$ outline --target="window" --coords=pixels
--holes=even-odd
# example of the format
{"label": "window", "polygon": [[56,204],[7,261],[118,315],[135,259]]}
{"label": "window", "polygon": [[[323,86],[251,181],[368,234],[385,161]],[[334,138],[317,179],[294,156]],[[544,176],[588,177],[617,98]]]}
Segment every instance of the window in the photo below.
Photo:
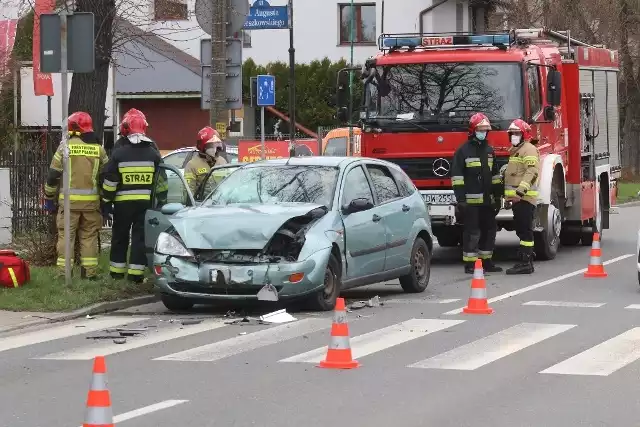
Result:
{"label": "window", "polygon": [[154,18],[159,21],[178,20],[188,20],[188,9],[186,0],[154,0]]}
{"label": "window", "polygon": [[393,176],[394,177],[400,191],[401,197],[408,197],[416,191],[416,187],[413,183],[405,173],[397,169],[393,168],[388,168]]}
{"label": "window", "polygon": [[365,174],[361,166],[357,166],[348,172],[345,180],[343,192],[342,203],[343,206],[349,204],[353,199],[362,198],[366,199],[372,203],[374,203],[373,196],[371,189]]}
{"label": "window", "polygon": [[389,171],[386,167],[375,165],[367,165],[367,169],[371,177],[373,185],[379,204],[401,197],[400,192],[396,184],[394,179]]}
{"label": "window", "polygon": [[332,138],[327,141],[323,155],[328,156],[347,156],[347,137],[335,137],[337,138]]}
{"label": "window", "polygon": [[351,41],[351,31],[353,28],[353,42],[357,44],[375,44],[376,40],[376,10],[375,3],[359,4],[353,6],[353,20],[352,17],[352,8],[350,4],[339,4],[339,45],[348,45]]}
{"label": "window", "polygon": [[181,169],[186,166],[187,159],[191,157],[192,151],[182,151],[177,153],[169,154],[163,158],[164,163],[171,165],[179,169]]}
{"label": "window", "polygon": [[251,46],[251,31],[243,30],[241,30],[242,32],[243,48],[250,48]]}
{"label": "window", "polygon": [[206,181],[203,183],[201,188],[198,188],[197,194],[193,196],[195,196],[196,201],[200,201],[210,194],[220,183],[225,178],[241,166],[235,167],[228,167],[214,168],[210,175],[208,176]]}
{"label": "window", "polygon": [[529,92],[529,113],[531,118],[538,114],[542,108],[541,92],[540,87],[539,71],[539,67],[534,65],[530,65],[527,69],[527,80]]}

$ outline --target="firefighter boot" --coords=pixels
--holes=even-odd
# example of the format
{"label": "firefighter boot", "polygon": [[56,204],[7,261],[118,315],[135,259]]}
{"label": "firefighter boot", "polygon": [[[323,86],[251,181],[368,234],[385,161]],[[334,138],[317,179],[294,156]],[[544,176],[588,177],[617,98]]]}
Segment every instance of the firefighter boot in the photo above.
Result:
{"label": "firefighter boot", "polygon": [[524,253],[520,252],[519,255],[519,261],[511,268],[506,270],[506,274],[510,275],[525,274],[532,274],[534,271],[533,262],[533,258],[532,254],[528,253]]}
{"label": "firefighter boot", "polygon": [[473,262],[465,262],[464,269],[465,273],[469,274],[473,274],[474,273],[474,269],[475,263]]}
{"label": "firefighter boot", "polygon": [[490,259],[482,259],[483,267],[484,272],[502,272],[503,268],[498,266]]}

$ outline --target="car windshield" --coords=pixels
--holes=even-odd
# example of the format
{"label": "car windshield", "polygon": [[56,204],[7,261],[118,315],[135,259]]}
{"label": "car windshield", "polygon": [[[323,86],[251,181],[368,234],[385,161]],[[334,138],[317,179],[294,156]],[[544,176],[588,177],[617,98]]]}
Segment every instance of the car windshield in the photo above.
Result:
{"label": "car windshield", "polygon": [[325,148],[324,155],[327,156],[347,156],[347,137],[335,137],[329,139]]}
{"label": "car windshield", "polygon": [[404,121],[425,125],[465,124],[469,117],[476,112],[484,112],[499,128],[515,119],[523,116],[522,75],[521,65],[517,63],[425,63],[376,67],[377,76],[366,86],[366,119],[400,124]]}
{"label": "car windshield", "polygon": [[331,208],[339,169],[334,167],[289,165],[265,165],[240,168],[230,175],[217,186],[212,194],[203,202],[203,206],[252,203],[261,204],[272,204],[297,202],[302,203],[318,203]]}

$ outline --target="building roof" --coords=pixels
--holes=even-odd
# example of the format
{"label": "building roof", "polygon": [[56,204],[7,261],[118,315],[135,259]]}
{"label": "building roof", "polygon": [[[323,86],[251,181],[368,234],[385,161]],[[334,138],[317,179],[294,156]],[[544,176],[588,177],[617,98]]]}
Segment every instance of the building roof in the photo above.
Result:
{"label": "building roof", "polygon": [[164,40],[158,35],[142,30],[124,19],[118,18],[116,24],[114,46],[117,68],[115,87],[118,94],[165,93],[199,93],[201,88],[201,70],[200,61]]}

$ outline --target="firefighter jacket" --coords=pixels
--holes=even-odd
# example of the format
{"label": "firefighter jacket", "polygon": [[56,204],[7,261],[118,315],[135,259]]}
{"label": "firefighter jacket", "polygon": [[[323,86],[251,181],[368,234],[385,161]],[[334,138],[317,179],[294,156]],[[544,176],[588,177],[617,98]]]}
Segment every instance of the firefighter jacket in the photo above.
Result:
{"label": "firefighter jacket", "polygon": [[[68,140],[69,154],[69,194],[70,208],[74,210],[96,210],[100,208],[99,183],[100,172],[107,163],[108,159],[106,152],[93,132],[89,132],[79,136],[73,136]],[[44,190],[45,198],[54,199],[59,192],[59,200],[64,200],[64,192],[61,188],[63,172],[63,147],[61,143],[53,156]]]}
{"label": "firefighter jacket", "polygon": [[508,164],[505,173],[504,180],[505,188],[504,193],[505,197],[510,197],[519,196],[524,200],[534,205],[534,207],[537,203],[539,172],[540,167],[539,162],[539,154],[537,148],[529,142],[523,142],[519,147],[512,147]]}
{"label": "firefighter jacket", "polygon": [[142,142],[137,144],[123,144],[113,151],[110,159],[105,168],[104,179],[102,185],[102,198],[105,203],[141,202],[150,204],[152,193],[155,189],[158,199],[166,198],[166,193],[169,189],[165,174],[155,174],[159,164],[163,162],[160,154],[150,142]]}
{"label": "firefighter jacket", "polygon": [[453,190],[457,201],[466,203],[470,205],[492,205],[500,198],[502,189],[499,171],[494,156],[494,150],[488,143],[479,141],[473,137],[457,149],[454,156],[451,173]]}
{"label": "firefighter jacket", "polygon": [[188,163],[185,168],[184,175],[185,179],[190,190],[195,195],[197,189],[205,179],[212,167],[207,160],[207,156],[201,153],[197,153]]}

